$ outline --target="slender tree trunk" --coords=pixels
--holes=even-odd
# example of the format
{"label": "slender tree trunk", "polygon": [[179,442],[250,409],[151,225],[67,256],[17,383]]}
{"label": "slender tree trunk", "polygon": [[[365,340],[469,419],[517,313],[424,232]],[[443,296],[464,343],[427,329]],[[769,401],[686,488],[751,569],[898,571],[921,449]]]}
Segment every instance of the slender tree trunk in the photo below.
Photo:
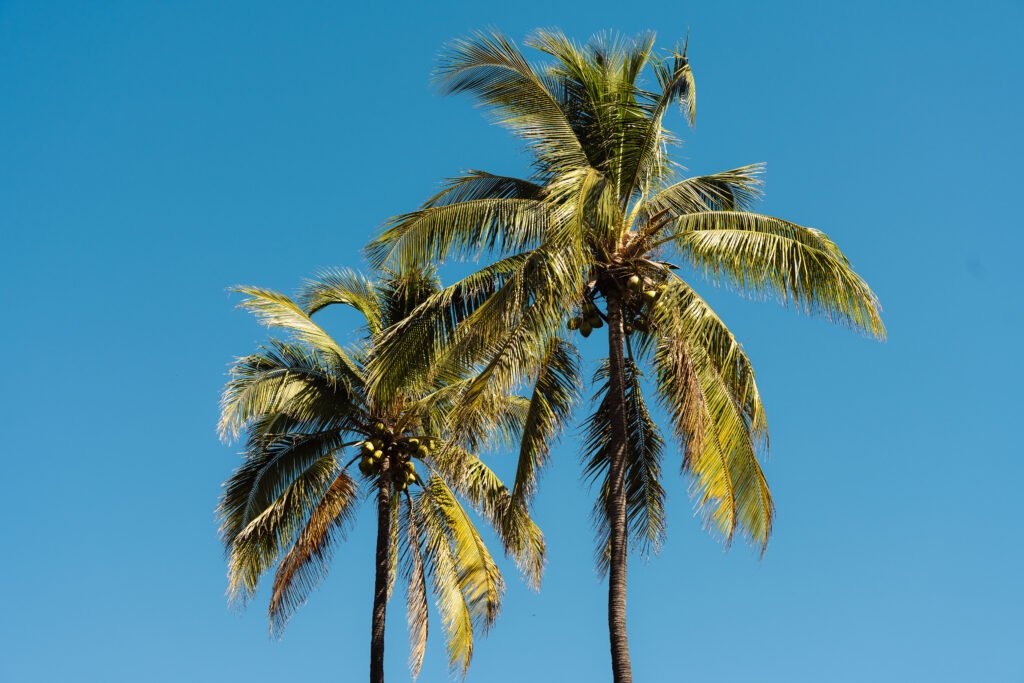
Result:
{"label": "slender tree trunk", "polygon": [[391,491],[390,483],[387,479],[388,458],[384,457],[377,500],[378,514],[375,567],[375,587],[373,604],[371,648],[370,683],[384,683],[384,642],[388,584],[391,525],[390,502]]}
{"label": "slender tree trunk", "polygon": [[626,377],[624,347],[625,337],[622,302],[618,295],[606,293],[607,305],[610,372],[609,381],[613,411],[610,450],[609,495],[610,554],[608,619],[614,683],[632,683],[632,676],[626,622],[627,565],[628,539],[625,479],[627,452],[627,424],[625,408],[625,385]]}

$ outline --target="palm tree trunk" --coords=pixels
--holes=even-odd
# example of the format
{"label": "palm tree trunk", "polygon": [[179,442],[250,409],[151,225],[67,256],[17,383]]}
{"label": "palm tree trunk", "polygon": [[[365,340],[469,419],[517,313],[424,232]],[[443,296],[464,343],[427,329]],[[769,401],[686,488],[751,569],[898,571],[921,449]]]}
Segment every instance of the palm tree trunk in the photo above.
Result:
{"label": "palm tree trunk", "polygon": [[384,683],[384,642],[388,584],[391,525],[390,502],[391,491],[390,484],[387,480],[388,459],[386,457],[382,464],[377,504],[378,519],[375,566],[375,585],[372,621],[371,648],[370,683]]}
{"label": "palm tree trunk", "polygon": [[607,295],[608,338],[609,344],[609,387],[613,410],[610,450],[611,458],[609,476],[608,508],[610,531],[610,554],[608,619],[614,683],[632,683],[632,677],[626,623],[626,603],[628,539],[625,477],[627,450],[627,427],[625,399],[625,362],[624,349],[625,337],[622,302],[618,295]]}

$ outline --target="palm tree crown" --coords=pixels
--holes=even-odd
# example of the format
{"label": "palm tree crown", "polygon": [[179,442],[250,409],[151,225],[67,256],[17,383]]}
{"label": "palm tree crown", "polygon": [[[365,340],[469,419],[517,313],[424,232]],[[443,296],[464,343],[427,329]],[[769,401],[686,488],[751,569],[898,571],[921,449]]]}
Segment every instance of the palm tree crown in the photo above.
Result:
{"label": "palm tree crown", "polygon": [[[497,528],[526,576],[536,584],[543,564],[544,539],[528,516],[512,509],[510,492],[473,452],[489,441],[517,438],[526,417],[526,399],[489,392],[472,413],[463,412],[457,435],[449,420],[450,408],[467,387],[467,380],[456,376],[436,377],[412,390],[401,386],[383,399],[369,389],[366,371],[386,330],[439,290],[437,279],[428,271],[412,270],[399,274],[387,272],[375,284],[350,271],[332,271],[306,284],[297,303],[282,294],[252,287],[236,288],[248,298],[241,304],[268,326],[286,331],[288,339],[277,339],[235,362],[222,399],[221,435],[230,440],[247,431],[243,465],[226,482],[218,510],[229,559],[230,595],[244,600],[254,594],[261,576],[276,565],[269,609],[272,629],[280,629],[327,571],[333,545],[342,540],[355,513],[361,488],[376,494],[378,511],[377,592],[374,603],[371,680],[383,680],[384,608],[400,566],[408,584],[407,612],[411,641],[410,666],[415,677],[422,663],[428,627],[428,580],[443,619],[452,668],[465,673],[472,655],[474,630],[485,631],[497,619],[504,587],[501,573],[458,497],[462,498]],[[331,304],[344,304],[360,312],[365,323],[360,341],[348,348],[342,347],[309,316]],[[358,462],[359,476],[350,470]]]}
{"label": "palm tree crown", "polygon": [[[452,179],[417,211],[396,217],[366,250],[373,263],[405,267],[455,257],[493,257],[493,263],[424,301],[411,318],[392,330],[418,351],[401,360],[388,353],[370,372],[373,385],[390,391],[414,368],[431,368],[421,376],[481,370],[473,388],[482,395],[487,387],[510,388],[527,376],[534,381],[533,408],[558,408],[524,435],[515,490],[527,501],[548,443],[570,409],[576,369],[564,330],[567,326],[586,336],[607,323],[609,355],[599,371],[597,408],[586,423],[585,472],[598,479],[598,564],[610,570],[609,616],[615,681],[631,681],[625,630],[625,581],[627,541],[655,550],[664,537],[664,494],[660,473],[664,439],[645,405],[641,368],[650,367],[655,395],[668,415],[696,501],[707,523],[728,541],[739,531],[764,550],[772,528],[773,501],[757,457],[767,446],[767,422],[749,358],[730,331],[680,273],[679,266],[757,297],[769,297],[877,337],[885,336],[877,299],[837,247],[823,232],[749,211],[760,195],[761,164],[709,175],[684,178],[666,153],[673,139],[663,126],[665,114],[677,103],[692,124],[695,114],[695,84],[685,45],[667,54],[656,54],[651,33],[632,39],[603,34],[582,47],[555,31],[537,31],[526,44],[553,59],[545,64],[531,64],[515,44],[500,35],[480,33],[452,44],[442,58],[436,80],[447,93],[468,93],[525,143],[533,157],[532,174],[524,180],[474,170]],[[454,303],[471,308],[463,322],[442,315]],[[461,410],[473,410],[471,394]]]}

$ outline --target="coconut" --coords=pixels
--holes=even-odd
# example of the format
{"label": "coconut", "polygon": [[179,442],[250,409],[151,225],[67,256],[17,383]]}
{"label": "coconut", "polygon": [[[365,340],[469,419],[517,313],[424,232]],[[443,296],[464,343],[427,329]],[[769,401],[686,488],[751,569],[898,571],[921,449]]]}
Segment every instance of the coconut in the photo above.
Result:
{"label": "coconut", "polygon": [[643,291],[643,295],[644,299],[648,302],[653,302],[658,296],[655,290],[648,289]]}
{"label": "coconut", "polygon": [[420,442],[418,438],[413,437],[407,440],[408,446],[413,449],[417,448],[419,446]]}
{"label": "coconut", "polygon": [[599,316],[595,316],[594,320],[591,322],[591,326],[594,330],[603,327],[603,321]]}
{"label": "coconut", "polygon": [[640,289],[641,285],[641,278],[637,275],[633,274],[627,281],[627,285],[630,290],[636,291]]}
{"label": "coconut", "polygon": [[584,321],[580,326],[579,330],[581,334],[585,337],[589,337],[592,330],[592,326],[588,322]]}
{"label": "coconut", "polygon": [[381,422],[377,422],[374,426],[374,431],[378,433],[378,434],[382,434],[385,430],[385,425]]}
{"label": "coconut", "polygon": [[372,441],[364,441],[361,445],[362,450],[366,453],[371,453],[377,449]]}
{"label": "coconut", "polygon": [[382,458],[384,454],[382,450],[378,450],[373,453],[373,457],[377,460],[383,459]]}
{"label": "coconut", "polygon": [[420,445],[417,450],[417,455],[422,458],[428,456],[431,450],[425,445]]}

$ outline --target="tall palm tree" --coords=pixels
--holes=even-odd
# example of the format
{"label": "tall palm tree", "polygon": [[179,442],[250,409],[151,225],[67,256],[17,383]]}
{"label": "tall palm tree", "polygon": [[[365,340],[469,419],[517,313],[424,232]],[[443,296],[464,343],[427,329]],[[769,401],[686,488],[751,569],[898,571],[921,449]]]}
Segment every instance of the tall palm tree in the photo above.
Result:
{"label": "tall palm tree", "polygon": [[[411,639],[410,667],[414,676],[420,671],[428,634],[428,578],[444,621],[451,668],[465,673],[472,655],[474,630],[487,631],[498,615],[504,587],[501,573],[458,497],[462,497],[499,529],[509,530],[501,538],[531,582],[538,582],[544,555],[543,536],[527,515],[512,507],[510,493],[474,453],[488,441],[517,439],[525,420],[526,400],[490,391],[471,413],[463,410],[457,436],[448,421],[450,408],[467,387],[467,379],[452,375],[416,383],[415,389],[399,388],[382,401],[368,386],[365,367],[374,359],[385,331],[437,291],[440,285],[431,273],[412,269],[400,275],[386,273],[375,284],[350,271],[333,271],[307,283],[297,303],[283,294],[252,287],[236,288],[247,297],[241,306],[255,314],[264,325],[285,331],[289,339],[276,339],[234,363],[222,400],[221,434],[230,440],[247,431],[244,462],[225,484],[218,511],[228,555],[230,595],[245,600],[254,594],[261,576],[276,565],[269,607],[271,630],[280,630],[328,569],[332,547],[343,539],[356,510],[361,488],[375,497],[377,523],[370,676],[371,683],[384,681],[383,665],[386,606],[400,564],[408,584],[407,614]],[[344,349],[309,316],[331,304],[344,304],[361,313],[365,323],[358,343]]]}
{"label": "tall palm tree", "polygon": [[[736,338],[680,273],[693,272],[760,298],[770,297],[877,337],[885,336],[878,301],[835,244],[818,230],[749,211],[760,192],[760,164],[704,176],[684,177],[666,152],[673,139],[663,126],[665,114],[677,103],[692,124],[695,113],[695,83],[684,45],[667,54],[655,54],[653,34],[627,39],[607,33],[580,46],[556,31],[537,31],[526,44],[550,58],[545,64],[531,64],[516,45],[501,35],[480,33],[449,45],[435,78],[445,92],[472,94],[498,122],[524,141],[532,157],[532,176],[524,179],[473,171],[452,179],[418,210],[395,218],[366,250],[373,263],[405,266],[455,257],[491,257],[494,262],[433,297],[393,332],[421,351],[401,360],[389,356],[370,372],[373,383],[392,387],[412,368],[425,363],[444,373],[480,367],[473,391],[512,386],[526,375],[535,379],[534,405],[541,416],[553,404],[561,417],[568,409],[549,394],[575,381],[562,346],[565,325],[588,337],[596,327],[607,330],[607,356],[600,368],[597,407],[586,423],[585,472],[599,481],[597,562],[609,575],[608,617],[614,681],[632,681],[626,626],[626,573],[629,542],[654,551],[664,538],[664,492],[661,479],[663,436],[648,412],[641,369],[652,369],[653,391],[666,412],[697,502],[708,525],[728,542],[738,530],[764,551],[772,527],[773,501],[757,457],[767,445],[767,424],[751,365]],[[514,496],[528,498],[548,440],[561,419],[532,423],[522,444]],[[438,317],[433,327],[419,324],[455,301],[476,304],[462,326]]]}

